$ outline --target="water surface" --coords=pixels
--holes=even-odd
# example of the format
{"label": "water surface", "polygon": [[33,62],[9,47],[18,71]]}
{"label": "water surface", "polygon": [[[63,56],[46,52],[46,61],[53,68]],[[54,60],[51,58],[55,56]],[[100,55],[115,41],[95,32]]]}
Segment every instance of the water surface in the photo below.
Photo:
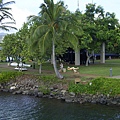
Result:
{"label": "water surface", "polygon": [[66,103],[60,100],[51,99],[45,98],[36,98],[32,96],[20,95],[12,95],[8,93],[1,93],[0,91],[0,120],[120,120],[120,107],[99,105],[91,104],[82,105],[74,103]]}

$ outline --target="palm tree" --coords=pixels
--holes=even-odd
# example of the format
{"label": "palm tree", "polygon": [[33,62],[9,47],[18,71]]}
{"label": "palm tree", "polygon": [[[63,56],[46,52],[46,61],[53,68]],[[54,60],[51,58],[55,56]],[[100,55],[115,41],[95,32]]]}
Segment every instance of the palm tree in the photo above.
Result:
{"label": "palm tree", "polygon": [[[12,15],[9,11],[12,9],[9,7],[7,7],[7,5],[15,3],[14,1],[10,1],[10,2],[3,3],[3,0],[0,0],[0,29],[4,30],[9,31],[9,28],[16,29],[16,28],[11,26],[11,24],[15,24],[15,20],[14,20]],[[6,22],[6,20],[8,20],[9,18],[10,22]]]}
{"label": "palm tree", "polygon": [[[39,16],[35,16],[29,17],[29,20],[33,18],[35,20],[37,20],[37,26],[32,36],[33,37],[33,41],[34,45],[39,45],[40,49],[41,47],[44,53],[44,50],[48,47],[46,46],[50,46],[52,42],[52,57],[54,70],[56,74],[57,77],[61,79],[64,77],[59,73],[59,72],[57,68],[55,56],[56,56],[55,53],[55,47],[58,35],[58,34],[62,34],[63,30],[64,28],[65,30],[66,23],[67,23],[64,18],[65,17],[63,17],[66,11],[66,7],[65,9],[64,4],[62,1],[60,1],[55,4],[54,4],[53,0],[44,0],[44,1],[43,5],[42,3],[40,7],[41,9],[41,13],[40,11]],[[69,34],[70,35],[67,31],[66,33],[67,33],[66,39],[68,39]],[[74,41],[76,38],[77,37],[73,37]],[[69,37],[70,38],[71,36]]]}

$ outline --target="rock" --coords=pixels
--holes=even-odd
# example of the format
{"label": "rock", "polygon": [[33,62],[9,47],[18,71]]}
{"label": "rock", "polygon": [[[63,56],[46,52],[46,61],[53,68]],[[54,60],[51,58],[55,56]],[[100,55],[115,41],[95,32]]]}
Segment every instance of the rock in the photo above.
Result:
{"label": "rock", "polygon": [[20,90],[16,91],[16,94],[22,94],[22,92],[23,91]]}
{"label": "rock", "polygon": [[22,94],[22,91],[19,90],[17,91],[12,92],[12,94]]}
{"label": "rock", "polygon": [[112,104],[115,105],[117,104],[117,101],[111,101]]}
{"label": "rock", "polygon": [[64,95],[65,95],[66,91],[67,90],[61,90],[61,94]]}
{"label": "rock", "polygon": [[[24,95],[28,95],[29,91],[27,90],[25,91],[23,91],[22,94]],[[29,95],[30,95],[30,94],[29,93]]]}
{"label": "rock", "polygon": [[100,103],[105,105],[106,103],[107,105],[107,100],[103,98],[101,98],[100,101]]}
{"label": "rock", "polygon": [[11,90],[15,90],[16,88],[16,86],[11,86],[10,88]]}
{"label": "rock", "polygon": [[35,88],[33,94],[34,92],[34,96],[38,96],[38,90],[39,89]]}
{"label": "rock", "polygon": [[71,92],[69,93],[71,97],[75,97],[75,93],[73,92]]}
{"label": "rock", "polygon": [[3,92],[8,92],[10,90],[6,89],[2,89]]}
{"label": "rock", "polygon": [[97,103],[95,99],[94,98],[91,102],[91,103],[96,104]]}
{"label": "rock", "polygon": [[56,95],[54,94],[56,93],[52,92],[50,93],[50,97],[52,97]]}
{"label": "rock", "polygon": [[67,97],[66,99],[65,97],[65,102],[70,103],[68,102],[73,102],[73,99],[69,97]]}
{"label": "rock", "polygon": [[54,89],[58,89],[58,85],[54,85],[53,88]]}
{"label": "rock", "polygon": [[38,97],[43,97],[43,93],[42,92],[38,92],[38,96],[37,94]]}
{"label": "rock", "polygon": [[52,87],[48,88],[52,91],[55,89]]}

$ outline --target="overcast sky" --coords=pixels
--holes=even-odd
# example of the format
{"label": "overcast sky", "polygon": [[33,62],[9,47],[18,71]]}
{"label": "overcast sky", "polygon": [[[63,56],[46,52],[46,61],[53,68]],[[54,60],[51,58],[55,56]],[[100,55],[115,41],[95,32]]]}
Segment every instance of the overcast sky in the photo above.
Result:
{"label": "overcast sky", "polygon": [[[22,27],[23,23],[27,20],[27,16],[32,15],[37,15],[40,10],[39,7],[44,0],[14,0],[15,2],[15,4],[11,5],[12,9],[12,13],[14,17],[14,18],[16,21],[16,26],[19,30]],[[110,12],[110,13],[114,12],[116,15],[116,19],[117,17],[120,21],[120,0],[68,0],[63,0],[66,6],[67,5],[68,5],[68,9],[73,12],[78,8],[78,1],[79,1],[79,7],[80,11],[83,11],[84,12],[86,4],[91,3],[96,3],[97,6],[100,5],[104,8],[105,12]],[[11,1],[9,0],[4,0],[4,2]],[[54,2],[55,2],[60,0],[54,0]]]}

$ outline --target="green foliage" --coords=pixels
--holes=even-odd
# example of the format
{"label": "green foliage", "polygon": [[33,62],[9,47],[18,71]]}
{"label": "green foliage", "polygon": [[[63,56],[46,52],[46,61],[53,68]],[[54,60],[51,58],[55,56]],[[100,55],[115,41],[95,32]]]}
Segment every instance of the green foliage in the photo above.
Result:
{"label": "green foliage", "polygon": [[1,72],[0,75],[0,83],[3,83],[7,82],[11,80],[15,80],[16,77],[22,75],[24,73],[20,72],[12,72],[14,71],[10,72],[11,71],[7,72]]}
{"label": "green foliage", "polygon": [[50,83],[48,84],[53,83],[54,83],[58,82],[58,78],[56,76],[52,75],[41,75],[40,77],[39,75],[39,80],[41,80],[46,83]]}
{"label": "green foliage", "polygon": [[69,84],[69,90],[68,88],[69,92],[80,93],[85,93],[86,91],[86,85],[83,85],[79,83],[80,84],[74,84],[74,82],[73,82]]}
{"label": "green foliage", "polygon": [[120,93],[120,79],[106,78],[96,78],[94,79],[87,84],[85,85],[81,84],[77,84],[71,83],[69,86],[69,91],[72,92],[79,93],[94,94],[102,94],[107,95],[109,94],[110,96],[119,95]]}
{"label": "green foliage", "polygon": [[50,89],[47,88],[49,87],[44,86],[40,86],[39,89],[39,91],[43,93],[44,94],[49,94],[50,93]]}
{"label": "green foliage", "polygon": [[29,33],[28,25],[26,22],[26,24],[24,23],[23,27],[17,32],[12,34],[8,34],[4,37],[2,45],[1,56],[4,57],[11,57],[18,62],[19,62],[19,58],[22,58],[22,62],[23,60],[24,62],[29,59],[30,54],[31,55],[29,51],[28,39]]}
{"label": "green foliage", "polygon": [[15,47],[19,45],[17,44],[15,34],[8,34],[4,37],[3,42],[1,45],[2,49],[1,52],[1,56],[2,58],[7,57],[15,57],[16,54],[19,55],[17,54],[19,53],[15,53],[17,48]]}

